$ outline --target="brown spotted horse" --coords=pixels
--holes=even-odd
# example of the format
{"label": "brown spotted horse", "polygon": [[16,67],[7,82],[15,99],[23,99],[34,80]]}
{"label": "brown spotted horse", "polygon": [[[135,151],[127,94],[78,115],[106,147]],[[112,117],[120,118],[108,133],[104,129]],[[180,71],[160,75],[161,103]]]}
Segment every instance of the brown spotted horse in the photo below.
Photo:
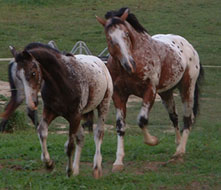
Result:
{"label": "brown spotted horse", "polygon": [[[143,99],[142,107],[138,117],[138,123],[143,132],[145,144],[153,146],[158,144],[158,139],[149,133],[147,127],[149,117],[149,113],[153,105],[157,93],[159,94],[168,112],[175,129],[177,147],[173,158],[181,157],[185,153],[186,145],[190,130],[196,116],[198,107],[198,81],[202,71],[198,54],[191,44],[187,40],[180,36],[170,34],[166,35],[160,34],[151,37],[138,21],[134,14],[130,13],[128,8],[122,8],[118,11],[111,11],[106,13],[106,19],[96,17],[99,23],[103,25],[110,55],[107,65],[112,77],[114,87],[113,100],[117,111],[116,122],[118,137],[118,143],[117,147],[116,160],[113,165],[113,171],[123,170],[124,146],[125,123],[126,111],[126,105],[128,98],[131,94],[135,95]],[[173,96],[173,91],[176,87],[179,89],[184,109],[184,128],[181,136],[178,124],[178,119]]]}
{"label": "brown spotted horse", "polygon": [[[41,92],[44,107],[41,121],[37,129],[42,149],[42,161],[45,162],[47,168],[53,168],[53,162],[50,158],[47,148],[46,142],[48,134],[48,126],[57,116],[63,116],[69,123],[69,138],[65,146],[68,158],[67,171],[69,177],[72,173],[76,176],[79,172],[79,168],[80,156],[84,138],[83,131],[80,125],[81,119],[88,115],[91,115],[96,108],[98,111],[98,121],[97,126],[94,130],[94,139],[96,147],[96,151],[94,156],[93,173],[95,178],[98,178],[102,176],[102,169],[101,165],[102,159],[100,148],[102,143],[104,132],[104,122],[108,111],[113,89],[111,77],[108,70],[104,64],[99,58],[92,56],[79,55],[77,60],[72,54],[65,55],[47,45],[39,43],[30,43],[21,53],[17,53],[14,47],[11,51],[18,65],[17,76],[22,80],[24,88],[27,105],[32,110],[36,109],[35,101],[40,87],[39,84],[42,79],[44,82]],[[75,142],[76,141],[75,155],[73,165],[72,160],[74,154]]]}

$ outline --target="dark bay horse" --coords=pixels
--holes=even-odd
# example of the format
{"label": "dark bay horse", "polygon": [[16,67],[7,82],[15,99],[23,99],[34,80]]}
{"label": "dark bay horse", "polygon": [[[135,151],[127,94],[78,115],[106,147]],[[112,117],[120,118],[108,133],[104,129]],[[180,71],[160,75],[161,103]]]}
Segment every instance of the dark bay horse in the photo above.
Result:
{"label": "dark bay horse", "polygon": [[[109,57],[107,65],[112,77],[114,88],[113,100],[117,111],[117,119],[116,124],[118,136],[117,157],[113,165],[113,171],[123,170],[124,146],[125,123],[126,111],[126,105],[128,98],[131,94],[135,95],[143,99],[142,107],[138,117],[138,126],[143,130],[145,144],[152,145],[158,145],[158,139],[150,134],[147,129],[149,113],[153,105],[157,93],[159,94],[168,112],[175,129],[177,147],[173,159],[181,157],[185,154],[186,146],[191,127],[197,114],[199,95],[199,79],[202,74],[202,69],[198,54],[191,44],[187,40],[180,36],[171,34],[165,35],[161,34],[153,36],[150,36],[142,25],[138,21],[134,14],[130,13],[128,8],[122,8],[118,11],[110,11],[105,15],[106,19],[97,17],[98,22],[104,26],[105,33],[109,51],[111,56]],[[184,126],[183,131],[181,136],[178,124],[178,119],[173,96],[173,89],[178,88],[180,92],[184,110],[184,118],[183,116]]]}
{"label": "dark bay horse", "polygon": [[[12,49],[12,53],[18,65],[17,75],[22,80],[24,88],[27,106],[32,110],[36,110],[36,106],[35,102],[37,97],[37,93],[41,87],[39,85],[42,79],[44,82],[41,92],[44,106],[43,109],[43,115],[37,130],[42,148],[42,159],[48,168],[53,167],[53,162],[50,158],[47,148],[46,140],[48,135],[48,126],[57,116],[62,116],[70,123],[69,132],[69,139],[65,145],[68,158],[67,171],[69,177],[73,172],[76,176],[79,172],[79,168],[80,156],[84,138],[83,131],[80,125],[81,119],[90,115],[96,108],[98,111],[98,121],[97,126],[94,130],[94,139],[96,147],[93,169],[94,177],[98,178],[102,176],[102,168],[101,166],[102,158],[100,150],[104,133],[104,122],[108,111],[113,89],[111,77],[108,70],[104,64],[99,58],[92,56],[79,55],[77,60],[73,55],[68,54],[67,56],[47,45],[39,43],[31,43],[21,53],[17,53],[15,49]],[[74,154],[75,142],[76,140],[76,145],[74,161],[72,166],[72,159]]]}
{"label": "dark bay horse", "polygon": [[[14,61],[16,60],[12,60],[9,64],[8,69],[8,76],[10,87],[11,92],[11,96],[9,101],[4,110],[4,112],[0,114],[0,116],[2,120],[0,124],[0,132],[4,132],[9,119],[14,112],[23,102],[25,98],[24,88],[23,84],[21,80],[17,75],[17,62]],[[37,129],[38,123],[39,125],[37,110],[32,110],[27,107],[27,111],[28,115],[32,122],[35,126]],[[91,114],[87,114],[86,121],[82,126],[85,128],[88,127],[90,132],[92,130],[93,122],[93,115]],[[27,50],[38,48],[37,42],[35,46],[27,46]],[[80,55],[75,55],[76,59],[82,59],[83,56],[84,60],[87,57]],[[37,79],[39,77],[42,78],[42,76],[36,76]],[[35,103],[37,107],[38,101],[38,100]],[[41,83],[41,87],[43,83],[43,81],[42,80]],[[12,48],[11,45],[10,48]]]}
{"label": "dark bay horse", "polygon": [[[17,76],[16,74],[17,70],[17,64],[14,60],[10,62],[8,68],[8,75],[11,93],[11,96],[9,101],[5,108],[3,113],[0,114],[0,117],[2,117],[2,120],[0,124],[0,131],[3,132],[5,131],[5,128],[8,121],[10,117],[23,101],[25,98],[24,92],[24,88],[22,82]],[[32,121],[35,126],[37,127],[38,123],[37,114],[37,110],[35,110],[33,111],[28,108],[27,109],[28,115]]]}

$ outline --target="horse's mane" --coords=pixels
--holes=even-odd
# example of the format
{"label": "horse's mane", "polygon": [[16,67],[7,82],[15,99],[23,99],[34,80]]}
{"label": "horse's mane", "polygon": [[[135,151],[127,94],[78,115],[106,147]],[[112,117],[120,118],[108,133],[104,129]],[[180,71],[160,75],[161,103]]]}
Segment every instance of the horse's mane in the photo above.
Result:
{"label": "horse's mane", "polygon": [[57,53],[62,53],[60,51],[52,47],[47,44],[45,44],[38,42],[34,42],[29,44],[23,49],[28,50],[30,50],[36,48],[45,48],[49,50],[51,50]]}
{"label": "horse's mane", "polygon": [[45,44],[37,42],[35,42],[28,44],[24,49],[24,51],[28,51],[29,52],[34,56],[37,61],[41,62],[41,64],[44,68],[48,70],[48,69],[51,70],[57,68],[55,69],[60,69],[61,66],[57,58],[56,59],[56,55],[62,55],[62,53],[58,50],[52,47],[47,44]]}
{"label": "horse's mane", "polygon": [[[123,22],[119,22],[122,21],[113,17],[121,17],[125,11],[125,10],[129,8],[125,7],[124,7],[116,11],[109,11],[105,14],[105,18],[108,19],[112,19],[112,21],[109,26],[112,25],[112,26]],[[130,24],[137,32],[142,33],[146,32],[148,33],[146,29],[141,25],[134,14],[129,12],[127,19],[126,19],[129,24],[130,22]]]}

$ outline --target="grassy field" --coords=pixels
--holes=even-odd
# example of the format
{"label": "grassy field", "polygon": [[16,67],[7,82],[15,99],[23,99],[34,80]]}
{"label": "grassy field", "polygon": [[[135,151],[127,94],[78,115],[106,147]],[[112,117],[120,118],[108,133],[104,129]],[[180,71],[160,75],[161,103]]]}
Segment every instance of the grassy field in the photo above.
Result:
{"label": "grassy field", "polygon": [[[140,130],[136,124],[136,118],[140,108],[140,102],[131,102],[128,106],[127,127],[125,139],[125,170],[120,173],[112,173],[111,168],[115,159],[116,145],[116,135],[114,127],[107,127],[102,147],[104,176],[99,180],[94,180],[92,176],[92,162],[95,149],[92,134],[86,134],[85,145],[82,153],[80,175],[76,177],[67,178],[65,171],[67,158],[64,152],[64,144],[67,138],[67,134],[58,134],[61,126],[65,125],[64,131],[68,129],[67,122],[60,118],[56,119],[49,128],[48,148],[52,158],[56,164],[55,168],[51,173],[45,170],[40,159],[41,148],[34,127],[29,125],[26,130],[17,131],[11,134],[0,134],[0,190],[14,189],[123,189],[177,190],[188,189],[192,190],[205,189],[217,190],[221,188],[221,166],[220,162],[221,154],[221,118],[221,69],[213,68],[205,68],[205,79],[202,87],[201,108],[200,114],[190,136],[187,147],[187,152],[183,163],[171,164],[162,167],[163,162],[168,161],[175,151],[174,135],[172,127],[165,110],[160,102],[156,102],[150,115],[150,131],[160,139],[160,144],[155,147],[149,147],[143,143],[143,138]],[[104,16],[105,12],[112,9],[117,9],[123,6],[128,6],[135,13],[139,20],[151,34],[164,33],[180,34],[190,41],[199,53],[203,65],[220,65],[221,55],[221,16],[220,12],[221,0],[198,0],[192,1],[170,0],[166,1],[160,0],[130,0],[126,1],[120,0],[107,1],[89,0],[53,0],[44,1],[40,0],[0,0],[0,58],[11,57],[8,46],[13,45],[19,50],[32,41],[38,41],[46,43],[51,40],[55,41],[61,50],[70,51],[75,43],[79,40],[85,41],[92,52],[97,56],[106,46],[103,28],[96,22],[95,15]],[[0,80],[7,80],[7,62],[0,62]],[[106,123],[112,126],[115,125],[115,110],[112,104]],[[180,118],[180,124],[182,127],[182,107],[179,97],[176,97]],[[18,109],[23,112],[25,111],[25,104]],[[3,109],[3,105],[0,105],[0,113]],[[42,108],[41,104],[39,108],[39,116]],[[0,100],[5,100],[5,97],[0,96]],[[25,122],[30,122],[27,118]]]}

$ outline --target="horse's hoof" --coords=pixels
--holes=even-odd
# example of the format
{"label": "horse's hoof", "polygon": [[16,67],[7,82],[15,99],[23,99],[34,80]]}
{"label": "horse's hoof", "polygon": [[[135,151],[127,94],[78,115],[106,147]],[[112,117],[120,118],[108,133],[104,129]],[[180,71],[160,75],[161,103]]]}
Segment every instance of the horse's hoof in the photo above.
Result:
{"label": "horse's hoof", "polygon": [[158,138],[154,136],[151,136],[151,139],[147,139],[149,140],[144,142],[144,143],[150,146],[155,146],[159,144]]}
{"label": "horse's hoof", "polygon": [[181,152],[179,153],[175,153],[172,157],[172,159],[177,160],[178,160],[184,157],[185,153]]}
{"label": "horse's hoof", "polygon": [[53,170],[54,168],[54,162],[55,161],[51,160],[50,161],[45,163],[45,166],[47,170]]}
{"label": "horse's hoof", "polygon": [[72,176],[73,172],[73,170],[69,169],[67,171],[67,176],[70,177]]}
{"label": "horse's hoof", "polygon": [[183,157],[172,157],[171,159],[167,161],[165,165],[172,164],[183,163],[184,161]]}
{"label": "horse's hoof", "polygon": [[123,171],[124,167],[124,165],[113,165],[112,172],[119,172]]}
{"label": "horse's hoof", "polygon": [[74,177],[75,176],[79,175],[79,170],[75,170],[74,168],[73,173]]}
{"label": "horse's hoof", "polygon": [[102,177],[102,169],[98,170],[100,169],[96,168],[93,170],[93,177],[96,179],[98,179]]}

